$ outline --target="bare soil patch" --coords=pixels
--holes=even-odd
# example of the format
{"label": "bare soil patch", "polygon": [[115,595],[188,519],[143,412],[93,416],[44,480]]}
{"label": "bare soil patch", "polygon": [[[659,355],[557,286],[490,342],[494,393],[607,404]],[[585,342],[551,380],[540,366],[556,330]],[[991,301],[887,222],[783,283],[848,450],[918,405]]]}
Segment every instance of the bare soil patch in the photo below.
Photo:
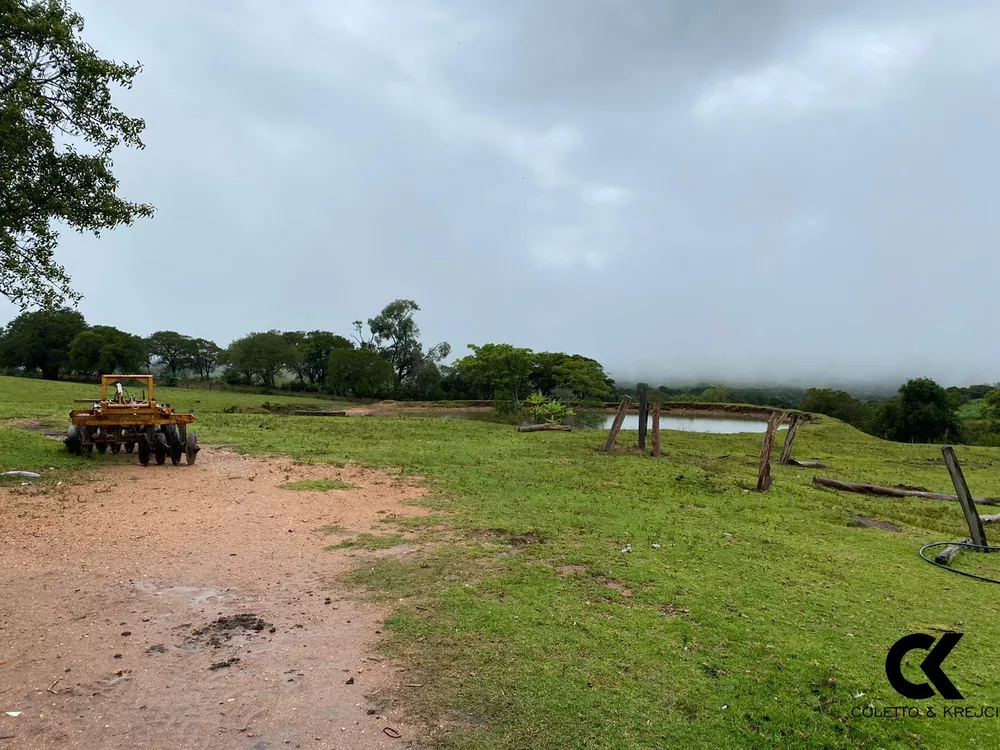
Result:
{"label": "bare soil patch", "polygon": [[860,528],[875,528],[891,532],[901,532],[902,528],[896,524],[886,521],[881,521],[862,514],[852,514],[851,519],[848,523],[849,526]]}
{"label": "bare soil patch", "polygon": [[618,591],[623,597],[632,597],[632,590],[623,583],[615,579],[604,576],[601,576],[597,579],[608,588]]}
{"label": "bare soil patch", "polygon": [[670,603],[661,605],[660,610],[662,614],[668,617],[672,617],[683,616],[689,614],[691,610],[684,608],[682,608],[675,604]]}
{"label": "bare soil patch", "polygon": [[556,576],[563,577],[567,577],[577,575],[582,575],[588,573],[588,568],[583,565],[562,565],[555,568]]}
{"label": "bare soil patch", "polygon": [[[205,446],[195,466],[141,466],[129,455],[96,458],[96,479],[88,484],[0,489],[0,537],[3,541],[0,571],[0,735],[16,748],[157,749],[387,748],[416,747],[421,727],[408,723],[393,698],[407,678],[396,666],[372,655],[386,611],[355,597],[337,581],[358,562],[359,550],[324,551],[333,526],[343,538],[377,529],[384,519],[428,514],[426,509],[410,504],[424,489],[374,470],[245,457],[223,448]],[[281,490],[285,482],[318,478],[348,481],[355,487],[338,493]]]}

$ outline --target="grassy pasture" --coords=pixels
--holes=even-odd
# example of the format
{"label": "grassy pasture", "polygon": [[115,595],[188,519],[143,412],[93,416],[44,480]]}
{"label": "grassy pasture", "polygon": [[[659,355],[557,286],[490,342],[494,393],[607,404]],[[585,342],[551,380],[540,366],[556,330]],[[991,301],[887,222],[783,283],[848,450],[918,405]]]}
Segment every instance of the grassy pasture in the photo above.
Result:
{"label": "grassy pasture", "polygon": [[[407,706],[442,725],[434,738],[445,748],[939,748],[1000,746],[1000,719],[945,718],[941,699],[916,704],[894,693],[883,674],[886,651],[903,634],[956,629],[966,634],[943,666],[970,706],[1000,705],[1000,588],[940,570],[917,558],[920,545],[966,536],[958,504],[924,500],[875,498],[826,491],[810,484],[815,471],[775,465],[772,491],[753,492],[760,436],[663,432],[663,458],[598,452],[606,431],[522,434],[503,424],[406,417],[330,419],[222,412],[240,398],[259,403],[268,397],[179,390],[168,399],[179,408],[195,408],[202,443],[233,443],[246,453],[286,453],[303,460],[381,466],[426,479],[438,527],[424,523],[424,551],[366,561],[352,577],[369,595],[392,605],[385,648],[410,667],[406,680],[423,687],[406,691]],[[822,474],[848,480],[952,492],[939,447],[881,442],[830,418],[800,428],[794,456],[828,463]],[[86,387],[0,378],[0,417],[64,421],[69,399],[88,395]],[[60,444],[15,425],[0,425],[0,462],[10,468],[99,466],[99,460],[68,457]],[[976,496],[1000,496],[1000,449],[957,446],[968,482]],[[851,711],[868,706],[933,705],[939,718],[858,718]],[[967,552],[957,567],[1000,578],[1000,561]],[[904,674],[919,683],[921,651],[904,661]],[[365,539],[358,546],[380,547],[379,539]],[[8,450],[27,463],[11,466]],[[874,519],[898,530],[869,527]]]}

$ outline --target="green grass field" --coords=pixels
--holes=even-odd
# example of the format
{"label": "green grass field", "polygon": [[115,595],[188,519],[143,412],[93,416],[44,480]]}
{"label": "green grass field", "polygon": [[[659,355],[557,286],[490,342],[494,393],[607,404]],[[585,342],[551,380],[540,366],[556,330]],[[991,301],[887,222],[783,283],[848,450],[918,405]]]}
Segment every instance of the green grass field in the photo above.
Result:
{"label": "green grass field", "polygon": [[[411,667],[409,679],[423,686],[404,693],[409,708],[443,725],[434,739],[444,748],[943,748],[1000,746],[1000,719],[943,718],[944,700],[929,700],[939,718],[854,718],[854,707],[915,705],[892,691],[883,671],[887,650],[903,634],[956,629],[965,634],[944,667],[964,697],[963,706],[1000,705],[998,587],[936,569],[916,556],[920,545],[967,536],[957,503],[847,495],[814,487],[812,470],[774,466],[775,484],[769,493],[753,492],[761,436],[663,433],[664,458],[600,453],[605,431],[518,433],[511,427],[484,422],[405,418],[334,419],[222,413],[228,405],[260,403],[268,397],[178,391],[169,398],[179,408],[195,408],[202,443],[230,443],[251,454],[278,452],[313,461],[352,462],[395,469],[427,479],[438,528],[421,519],[423,552],[366,561],[352,578],[368,595],[392,605],[386,649]],[[843,479],[952,492],[939,447],[881,442],[829,418],[800,429],[794,455],[827,462],[821,474]],[[1,378],[0,416],[64,421],[69,401],[87,387]],[[14,425],[0,427],[0,463],[10,468],[94,466],[101,460],[69,458],[60,444]],[[1000,449],[959,446],[956,450],[976,496],[1000,496]],[[1000,578],[1000,561],[966,552],[957,567]],[[905,674],[919,683],[921,652],[913,652],[904,664]],[[895,524],[900,531],[864,527],[857,514]],[[357,546],[379,547],[378,539],[364,539]]]}

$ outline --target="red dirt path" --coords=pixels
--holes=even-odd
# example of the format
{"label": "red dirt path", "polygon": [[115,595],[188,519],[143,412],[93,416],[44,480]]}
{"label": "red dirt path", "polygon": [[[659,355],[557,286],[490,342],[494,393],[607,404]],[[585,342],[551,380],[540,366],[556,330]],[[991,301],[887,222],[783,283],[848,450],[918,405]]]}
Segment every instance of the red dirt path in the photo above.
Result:
{"label": "red dirt path", "polygon": [[[303,748],[371,749],[417,747],[418,727],[407,723],[390,698],[407,677],[394,666],[371,655],[384,612],[351,596],[336,580],[357,563],[357,552],[323,550],[344,536],[328,536],[317,530],[331,524],[356,534],[393,515],[422,515],[426,510],[407,504],[423,490],[376,471],[247,458],[221,448],[203,447],[195,466],[139,466],[133,456],[102,456],[93,482],[47,489],[27,487],[0,491],[0,750],[48,748],[201,750]],[[322,477],[353,482],[355,489],[327,492],[281,490],[282,482]],[[217,620],[242,614],[255,617],[214,625]]]}

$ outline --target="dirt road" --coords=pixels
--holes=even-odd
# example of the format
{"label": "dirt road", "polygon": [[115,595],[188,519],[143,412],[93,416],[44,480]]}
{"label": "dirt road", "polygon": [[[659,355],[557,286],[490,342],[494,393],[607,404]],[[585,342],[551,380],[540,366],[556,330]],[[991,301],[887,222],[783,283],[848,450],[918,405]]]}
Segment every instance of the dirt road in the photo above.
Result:
{"label": "dirt road", "polygon": [[[350,467],[306,466],[239,456],[223,448],[204,447],[195,466],[140,466],[132,455],[96,457],[97,481],[82,485],[63,484],[43,494],[28,486],[0,491],[0,750],[46,748],[189,750],[209,749],[348,748],[355,750],[418,747],[417,732],[390,703],[393,690],[408,679],[397,667],[371,655],[385,612],[357,601],[336,580],[357,563],[357,553],[323,547],[395,515],[421,515],[424,509],[407,504],[423,490],[384,474]],[[352,490],[304,493],[280,488],[284,482],[315,478],[341,479],[355,484]],[[343,533],[327,536],[321,527],[339,526]]]}

